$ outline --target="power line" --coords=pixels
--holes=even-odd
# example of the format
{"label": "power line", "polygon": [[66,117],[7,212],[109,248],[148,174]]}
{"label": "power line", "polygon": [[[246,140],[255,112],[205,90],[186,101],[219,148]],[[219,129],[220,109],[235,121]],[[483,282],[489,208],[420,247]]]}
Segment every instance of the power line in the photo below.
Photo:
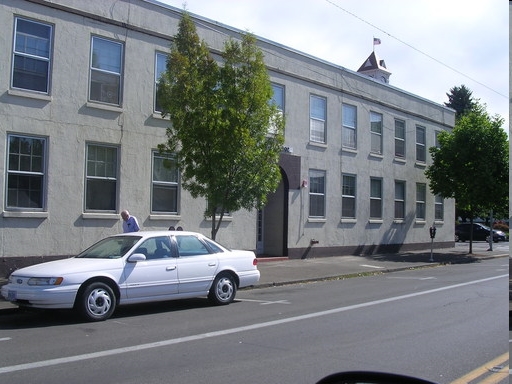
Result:
{"label": "power line", "polygon": [[424,52],[410,44],[391,34],[379,27],[373,24],[362,18],[350,11],[342,7],[331,0],[324,0],[328,3],[332,5],[353,17],[378,30],[386,35],[425,56],[443,66],[482,86],[498,95],[508,99],[508,96],[504,95],[498,91],[477,80],[455,68],[448,65],[447,64]]}

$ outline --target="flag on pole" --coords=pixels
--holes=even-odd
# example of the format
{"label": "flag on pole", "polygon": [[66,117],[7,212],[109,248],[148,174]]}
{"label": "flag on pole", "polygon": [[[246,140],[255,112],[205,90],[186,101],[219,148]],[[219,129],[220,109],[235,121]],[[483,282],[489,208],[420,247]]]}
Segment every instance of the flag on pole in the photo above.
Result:
{"label": "flag on pole", "polygon": [[381,42],[380,38],[375,38],[374,36],[373,41],[373,45],[380,45],[381,43]]}

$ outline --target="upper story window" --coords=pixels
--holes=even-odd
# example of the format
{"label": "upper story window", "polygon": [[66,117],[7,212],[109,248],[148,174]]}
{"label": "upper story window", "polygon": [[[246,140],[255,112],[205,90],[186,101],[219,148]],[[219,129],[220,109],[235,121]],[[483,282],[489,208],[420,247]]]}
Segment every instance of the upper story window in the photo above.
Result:
{"label": "upper story window", "polygon": [[416,160],[419,162],[426,162],[426,138],[425,127],[420,126],[416,126]]}
{"label": "upper story window", "polygon": [[167,54],[157,52],[155,56],[155,83],[154,106],[154,112],[162,112],[162,107],[158,95],[158,84],[160,79],[162,75],[166,70]]}
{"label": "upper story window", "polygon": [[376,154],[383,155],[383,119],[382,114],[377,113],[373,112],[370,112],[370,118],[371,140],[371,147],[370,152]]}
{"label": "upper story window", "polygon": [[395,185],[394,218],[397,219],[405,219],[405,206],[406,186],[405,181],[395,181]]}
{"label": "upper story window", "polygon": [[342,174],[342,218],[356,218],[356,176],[354,175]]}
{"label": "upper story window", "polygon": [[175,159],[167,155],[163,155],[156,151],[153,154],[152,187],[152,192],[151,211],[155,212],[177,214],[178,210],[179,174]]}
{"label": "upper story window", "polygon": [[382,219],[382,179],[378,178],[371,178],[370,181],[370,219]]}
{"label": "upper story window", "polygon": [[435,220],[439,221],[443,221],[444,219],[444,198],[440,195],[436,195],[435,198]]}
{"label": "upper story window", "polygon": [[405,141],[406,137],[405,136],[406,132],[405,127],[405,121],[401,120],[395,119],[395,157],[401,158],[405,158],[405,150],[406,146]]}
{"label": "upper story window", "polygon": [[426,184],[422,183],[417,183],[416,186],[416,219],[423,220],[427,219],[426,218]]}
{"label": "upper story window", "polygon": [[346,104],[342,104],[342,146],[346,148],[355,149],[357,148],[357,110],[356,106]]}
{"label": "upper story window", "polygon": [[309,170],[309,177],[309,217],[320,218],[325,218],[326,193],[326,172],[318,170]]}
{"label": "upper story window", "polygon": [[7,189],[6,208],[16,208],[43,209],[45,201],[44,195],[45,191],[46,175],[46,138],[24,136],[12,134],[8,135],[7,172]]}
{"label": "upper story window", "polygon": [[117,199],[118,149],[112,146],[93,144],[88,144],[86,148],[86,174],[85,193],[86,197],[85,206],[85,210],[104,211],[108,211],[115,212],[117,205]]}
{"label": "upper story window", "polygon": [[272,83],[271,86],[272,86],[273,94],[271,101],[272,104],[276,105],[279,111],[283,113],[284,112],[285,104],[285,90],[284,86],[278,84]]}
{"label": "upper story window", "polygon": [[312,95],[310,97],[310,141],[315,142],[322,143],[326,143],[326,124],[327,106],[327,102],[326,98]]}
{"label": "upper story window", "polygon": [[103,38],[93,36],[91,46],[90,81],[89,100],[116,105],[121,105],[122,62],[123,52],[123,44]]}
{"label": "upper story window", "polygon": [[15,32],[13,53],[11,87],[15,88],[45,93],[49,93],[50,73],[51,64],[52,36],[53,29],[51,25],[41,23],[17,17],[15,20]]}

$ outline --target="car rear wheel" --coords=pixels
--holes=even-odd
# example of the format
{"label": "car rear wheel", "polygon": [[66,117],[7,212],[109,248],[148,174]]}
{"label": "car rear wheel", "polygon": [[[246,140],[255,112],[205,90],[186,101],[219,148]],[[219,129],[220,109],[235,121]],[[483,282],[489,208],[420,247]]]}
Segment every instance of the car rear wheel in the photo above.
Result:
{"label": "car rear wheel", "polygon": [[208,297],[215,305],[225,305],[230,303],[234,300],[236,293],[237,288],[234,279],[232,275],[228,273],[221,273],[216,276],[209,292]]}
{"label": "car rear wheel", "polygon": [[85,287],[85,288],[80,295],[76,304],[76,308],[83,318],[89,321],[102,321],[108,319],[114,312],[116,305],[116,297],[111,287],[104,283],[100,282],[94,282]]}

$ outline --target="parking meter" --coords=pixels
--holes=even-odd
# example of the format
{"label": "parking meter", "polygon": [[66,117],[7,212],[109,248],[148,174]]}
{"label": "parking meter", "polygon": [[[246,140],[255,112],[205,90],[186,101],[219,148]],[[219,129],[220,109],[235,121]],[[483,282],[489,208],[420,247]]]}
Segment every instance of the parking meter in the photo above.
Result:
{"label": "parking meter", "polygon": [[429,229],[430,234],[430,238],[433,239],[435,238],[436,232],[436,228],[435,226],[431,226]]}

